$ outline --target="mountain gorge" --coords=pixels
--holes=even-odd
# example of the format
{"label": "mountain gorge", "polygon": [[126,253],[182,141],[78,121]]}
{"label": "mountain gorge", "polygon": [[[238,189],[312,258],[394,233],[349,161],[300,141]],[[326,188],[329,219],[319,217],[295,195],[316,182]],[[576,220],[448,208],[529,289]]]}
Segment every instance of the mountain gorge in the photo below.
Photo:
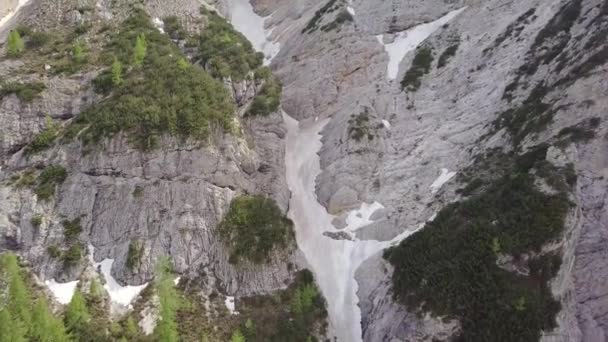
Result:
{"label": "mountain gorge", "polygon": [[[17,254],[25,283],[34,298],[49,297],[53,314],[70,319],[65,305],[83,295],[102,334],[91,340],[198,340],[269,341],[604,341],[606,337],[605,189],[606,147],[608,1],[603,0],[499,1],[455,0],[407,1],[353,0],[180,0],[176,1],[34,0],[0,2],[2,53],[0,65],[0,252],[6,252],[0,269],[4,279],[18,279],[10,254]],[[161,333],[174,318],[179,337]],[[89,340],[82,331],[68,328],[73,340]],[[10,295],[0,302],[0,309],[12,313]],[[180,305],[168,306],[177,295]],[[11,288],[13,280],[0,284]]]}

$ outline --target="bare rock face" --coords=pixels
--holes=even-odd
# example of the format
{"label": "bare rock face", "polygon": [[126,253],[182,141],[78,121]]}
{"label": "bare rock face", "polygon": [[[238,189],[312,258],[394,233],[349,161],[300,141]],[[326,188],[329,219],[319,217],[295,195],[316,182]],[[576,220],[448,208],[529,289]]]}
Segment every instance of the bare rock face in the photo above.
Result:
{"label": "bare rock face", "polygon": [[[59,122],[71,120],[98,98],[89,84],[97,72],[70,76],[51,76],[44,71],[38,71],[43,75],[18,76],[19,62],[15,60],[1,60],[0,69],[15,82],[40,81],[47,87],[28,104],[12,94],[0,99],[0,250],[14,250],[24,256],[43,279],[54,278],[59,281],[74,280],[87,268],[86,261],[67,269],[58,258],[50,256],[49,246],[65,247],[64,233],[66,222],[78,221],[81,231],[75,239],[84,246],[94,246],[93,260],[114,259],[112,274],[120,283],[137,285],[151,280],[158,258],[165,255],[170,256],[178,273],[196,278],[201,276],[225,294],[239,296],[266,293],[287,286],[296,268],[296,250],[278,251],[267,265],[255,265],[242,262],[237,265],[228,262],[229,249],[219,237],[216,228],[228,209],[233,198],[243,194],[262,194],[274,198],[282,211],[287,211],[289,195],[285,179],[284,146],[285,131],[281,114],[275,113],[264,117],[242,118],[242,114],[258,91],[260,86],[250,81],[226,84],[239,109],[234,115],[238,133],[233,135],[216,132],[208,141],[198,142],[164,137],[156,150],[144,152],[133,147],[128,136],[119,134],[93,145],[84,145],[78,140],[58,144],[47,151],[27,156],[22,148],[43,129],[46,115]],[[63,23],[73,25],[90,20],[117,20],[127,14],[123,10],[128,3],[66,1],[54,7],[45,0],[35,1],[20,13],[20,19],[39,27],[54,27]],[[36,176],[45,165],[61,165],[67,170],[67,177],[49,202],[38,198],[31,187],[17,187],[10,178],[30,171]],[[146,1],[145,6],[154,18],[175,15],[194,17],[199,15],[200,1],[163,2]],[[127,262],[130,247],[135,242],[141,249],[141,259],[134,269]],[[91,10],[73,12],[75,6],[91,5]],[[40,217],[42,221],[34,225],[32,217]]]}
{"label": "bare rock face", "polygon": [[0,3],[0,20],[12,11],[14,11],[18,4],[18,0],[1,0]]}

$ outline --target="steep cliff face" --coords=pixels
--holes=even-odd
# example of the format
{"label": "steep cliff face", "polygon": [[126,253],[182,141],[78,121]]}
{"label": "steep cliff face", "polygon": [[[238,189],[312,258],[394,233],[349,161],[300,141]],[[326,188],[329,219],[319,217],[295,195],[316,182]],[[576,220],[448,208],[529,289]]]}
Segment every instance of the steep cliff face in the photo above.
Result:
{"label": "steep cliff face", "polygon": [[[18,75],[23,63],[12,59],[0,61],[0,72],[11,80],[28,81],[42,80],[46,87],[30,104],[11,93],[0,100],[0,180],[0,248],[19,251],[44,278],[76,279],[85,265],[66,270],[48,254],[47,246],[63,243],[65,224],[78,219],[82,229],[76,239],[95,247],[95,260],[115,259],[112,273],[122,282],[138,285],[150,279],[156,258],[166,253],[172,257],[178,272],[194,277],[206,273],[225,294],[250,295],[281,288],[293,275],[292,264],[307,264],[292,251],[275,257],[268,265],[230,265],[229,253],[215,230],[235,196],[248,192],[271,196],[283,211],[313,212],[320,217],[298,221],[324,225],[320,227],[295,226],[300,239],[318,233],[328,240],[312,259],[308,247],[302,247],[319,282],[342,290],[329,300],[330,335],[349,336],[331,329],[346,329],[368,341],[446,341],[462,333],[467,323],[456,313],[437,316],[431,311],[407,305],[396,297],[392,275],[399,271],[378,252],[360,265],[361,257],[399,242],[392,239],[432,227],[437,215],[451,203],[464,202],[488,189],[499,173],[522,173],[503,165],[541,149],[544,153],[522,172],[534,179],[533,188],[547,195],[559,192],[541,172],[554,168],[570,170],[577,175],[566,195],[571,204],[557,238],[549,237],[540,250],[527,250],[516,255],[495,251],[497,268],[528,277],[528,260],[551,253],[562,256],[559,271],[550,281],[552,295],[562,304],[555,322],[538,334],[543,341],[604,341],[608,332],[605,314],[606,271],[605,254],[606,123],[608,3],[602,0],[502,1],[451,0],[415,1],[346,0],[256,0],[251,2],[260,15],[267,16],[258,36],[267,34],[273,49],[281,48],[269,64],[283,84],[282,110],[303,124],[288,123],[294,143],[310,142],[310,146],[291,146],[311,160],[290,156],[294,165],[284,166],[286,126],[279,112],[265,117],[242,118],[254,96],[263,90],[254,82],[225,82],[237,106],[239,135],[214,134],[209,145],[165,137],[157,150],[143,152],[133,147],[124,133],[103,140],[92,150],[78,142],[58,145],[31,157],[23,149],[44,126],[45,114],[65,125],[102,97],[87,86],[100,70],[70,76]],[[47,0],[34,1],[19,16],[36,28],[121,20],[129,10],[128,3],[90,2],[95,11],[83,10],[70,1],[51,6]],[[47,165],[62,165],[68,172],[51,202],[41,201],[31,188],[16,185],[31,173],[38,176]],[[198,0],[173,2],[145,1],[145,7],[154,19],[173,14],[183,18],[187,30],[202,27]],[[316,194],[288,187],[285,171],[307,186],[316,173],[316,129],[321,127],[320,172],[316,179]],[[142,260],[136,272],[126,267],[131,241],[141,242]],[[334,303],[353,304],[359,313],[347,313],[357,327],[344,327]],[[235,0],[208,3],[229,18],[235,10]],[[343,262],[358,269],[338,274],[329,272],[329,265]],[[44,217],[38,225],[31,218]]]}
{"label": "steep cliff face", "polygon": [[[248,295],[265,293],[285,286],[293,275],[295,260],[294,249],[279,253],[267,265],[229,264],[229,249],[220,238],[216,228],[235,197],[244,194],[260,194],[271,197],[283,211],[287,210],[289,194],[285,181],[283,140],[285,135],[281,114],[243,118],[244,112],[262,85],[251,80],[227,82],[226,87],[236,106],[234,135],[216,131],[206,142],[165,136],[155,149],[144,151],[136,147],[128,134],[122,133],[103,139],[93,146],[79,140],[59,139],[44,151],[33,153],[27,151],[33,137],[48,130],[50,120],[65,128],[72,125],[81,112],[104,98],[93,90],[92,81],[101,73],[99,69],[65,75],[55,68],[55,54],[38,58],[27,55],[21,59],[3,59],[0,68],[6,84],[42,84],[41,91],[26,101],[18,92],[10,91],[2,96],[0,114],[2,132],[0,157],[2,185],[0,191],[1,248],[19,252],[42,278],[65,282],[77,278],[87,266],[86,258],[66,269],[63,260],[49,253],[49,246],[63,250],[76,242],[94,247],[94,260],[113,259],[112,275],[123,284],[141,284],[151,279],[159,256],[170,254],[177,272],[194,278],[206,273],[218,289],[227,295]],[[34,28],[62,32],[62,27],[88,27],[81,41],[88,41],[91,56],[99,39],[95,32],[102,25],[116,23],[130,14],[128,2],[96,3],[62,2],[58,4],[37,0],[20,12],[20,23]],[[148,2],[145,7],[154,18],[176,15],[201,25],[200,1],[182,3]],[[49,198],[42,199],[35,186],[49,166],[60,166],[65,172],[61,180],[51,185],[57,189]],[[67,242],[65,232],[70,222],[78,225],[78,232]],[[128,264],[134,245],[137,250],[137,267]],[[18,185],[19,179],[27,181]]]}

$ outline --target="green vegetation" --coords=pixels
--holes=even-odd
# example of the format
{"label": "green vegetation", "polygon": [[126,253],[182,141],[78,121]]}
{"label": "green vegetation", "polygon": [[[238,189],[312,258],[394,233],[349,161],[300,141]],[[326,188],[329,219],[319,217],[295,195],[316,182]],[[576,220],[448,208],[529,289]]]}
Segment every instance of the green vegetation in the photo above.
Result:
{"label": "green vegetation", "polygon": [[325,309],[325,301],[314,284],[312,273],[307,269],[297,274],[296,279],[288,288],[273,295],[242,298],[239,308],[240,315],[239,324],[237,328],[244,336],[248,342],[280,342],[287,341],[300,342],[317,341],[315,335],[323,335],[325,327],[324,322],[327,316]]}
{"label": "green vegetation", "polygon": [[161,258],[157,266],[155,285],[156,292],[159,298],[160,307],[159,310],[159,320],[154,330],[155,337],[161,342],[171,342],[178,341],[178,337],[176,317],[177,310],[180,306],[180,302],[173,278],[171,264],[169,258]]}
{"label": "green vegetation", "polygon": [[305,27],[301,32],[303,33],[312,33],[318,29],[324,15],[333,12],[339,8],[341,4],[338,0],[330,0],[318,10],[315,13]]}
{"label": "green vegetation", "polygon": [[86,335],[86,331],[92,317],[89,313],[85,299],[81,291],[77,289],[74,294],[66,310],[64,321],[68,331],[75,339],[81,341],[83,336]]}
{"label": "green vegetation", "polygon": [[66,251],[62,252],[61,256],[61,260],[63,261],[65,267],[71,267],[75,266],[79,264],[84,254],[84,249],[81,243],[75,243],[69,247]]}
{"label": "green vegetation", "polygon": [[403,90],[414,91],[418,90],[421,84],[421,78],[430,71],[433,58],[433,54],[430,48],[423,47],[417,49],[416,53],[411,66],[406,73],[401,83],[401,89]]}
{"label": "green vegetation", "polygon": [[59,133],[60,125],[54,122],[50,117],[51,116],[46,116],[45,120],[46,124],[44,129],[38,134],[34,138],[30,144],[26,147],[25,152],[27,154],[31,154],[40,152],[51,147]]}
{"label": "green vegetation", "polygon": [[[549,330],[555,326],[555,316],[560,308],[559,302],[553,299],[547,283],[556,273],[561,261],[558,255],[543,253],[541,249],[545,244],[559,239],[563,229],[565,217],[570,207],[567,192],[575,182],[570,171],[553,167],[545,161],[547,146],[540,146],[516,158],[511,165],[488,181],[482,191],[475,191],[469,199],[448,205],[424,229],[405,240],[398,246],[386,251],[385,256],[395,267],[393,282],[395,296],[410,308],[422,311],[430,311],[436,315],[459,319],[462,325],[461,339],[467,341],[538,341],[541,330]],[[500,254],[513,256],[518,264],[525,264],[530,270],[529,276],[508,272],[496,264]],[[559,193],[547,194],[536,189],[533,173],[545,178]],[[529,254],[529,259],[521,258]]]}
{"label": "green vegetation", "polygon": [[560,130],[557,136],[560,141],[557,143],[560,145],[566,145],[570,143],[583,142],[589,141],[595,137],[595,129],[599,126],[601,119],[596,117],[583,121],[576,125],[564,128]]}
{"label": "green vegetation", "polygon": [[143,254],[143,248],[142,243],[136,240],[130,241],[128,252],[126,263],[129,270],[133,271],[139,268]]}
{"label": "green vegetation", "polygon": [[42,224],[43,220],[43,216],[41,215],[34,215],[30,220],[31,225],[34,227],[38,227]]}
{"label": "green vegetation", "polygon": [[186,38],[187,34],[180,20],[177,16],[169,16],[164,18],[163,19],[164,27],[164,31],[173,39],[178,40],[182,40]]}
{"label": "green vegetation", "polygon": [[74,62],[78,65],[82,65],[83,64],[87,61],[87,57],[84,50],[83,44],[80,42],[76,42],[73,47],[72,50],[72,58]]}
{"label": "green vegetation", "polygon": [[66,240],[66,241],[70,241],[78,238],[78,237],[82,231],[82,228],[80,222],[80,218],[76,218],[72,220],[66,220],[62,221],[62,225],[64,226],[64,236]]}
{"label": "green vegetation", "polygon": [[58,165],[49,165],[41,172],[37,180],[37,184],[34,191],[40,200],[46,201],[50,199],[54,196],[56,186],[64,182],[67,177],[67,171],[62,167]]}
{"label": "green vegetation", "polygon": [[134,65],[137,66],[142,66],[147,53],[147,42],[145,36],[145,34],[141,33],[137,36],[134,51]]}
{"label": "green vegetation", "polygon": [[52,316],[44,296],[33,296],[37,299],[35,303],[32,299],[33,285],[33,280],[27,278],[19,265],[17,257],[10,253],[0,254],[0,289],[8,295],[3,296],[0,312],[0,341],[14,342],[21,341],[65,342],[69,340],[61,321]]}
{"label": "green vegetation", "polygon": [[20,82],[5,82],[0,84],[0,100],[6,96],[11,94],[15,94],[22,102],[27,103],[31,103],[40,93],[46,89],[45,83],[37,82],[22,83]]}
{"label": "green vegetation", "polygon": [[108,60],[116,58],[123,64],[142,62],[140,67],[132,68],[124,76],[124,82],[118,87],[113,86],[110,72],[102,73],[95,82],[95,89],[109,92],[109,96],[84,112],[73,124],[87,127],[79,135],[85,142],[96,141],[104,137],[109,137],[120,131],[128,132],[136,146],[144,150],[156,147],[160,136],[166,133],[184,138],[191,137],[198,140],[206,140],[213,129],[230,130],[234,108],[232,101],[222,83],[215,80],[198,66],[189,66],[187,70],[180,69],[179,62],[184,57],[180,50],[151,24],[150,19],[146,14],[138,10],[121,25],[122,31],[113,37],[107,48]]}
{"label": "green vegetation", "polygon": [[7,55],[14,58],[21,56],[25,49],[25,45],[23,40],[18,30],[12,30],[9,34],[7,40]]}
{"label": "green vegetation", "polygon": [[349,137],[358,142],[362,140],[360,139],[366,138],[370,141],[374,139],[374,132],[370,125],[369,108],[366,107],[363,112],[356,115],[352,114],[348,122],[349,123],[348,132]]}
{"label": "green vegetation", "polygon": [[514,146],[518,146],[528,134],[541,131],[552,121],[554,112],[551,109],[551,105],[542,101],[548,90],[541,85],[533,89],[528,98],[518,107],[507,110],[499,115],[499,117],[492,123],[495,131],[504,127],[512,137]]}
{"label": "green vegetation", "polygon": [[259,115],[266,116],[277,111],[280,105],[282,87],[279,81],[271,75],[266,77],[265,82],[260,91],[256,95],[246,115]]}
{"label": "green vegetation", "polygon": [[44,168],[38,177],[36,188],[34,190],[39,199],[43,201],[47,201],[51,199],[55,194],[55,190],[56,186],[62,183],[67,177],[67,171],[62,167],[58,165],[50,165]]}
{"label": "green vegetation", "polygon": [[123,78],[122,73],[123,75],[122,68],[122,64],[116,59],[115,59],[111,67],[111,76],[112,84],[115,88],[116,87],[120,86],[123,82]]}
{"label": "green vegetation", "polygon": [[237,329],[232,335],[230,341],[231,342],[245,342],[246,340],[245,336],[244,336],[240,330],[241,329]]}
{"label": "green vegetation", "polygon": [[293,223],[283,214],[273,199],[258,195],[253,196],[245,195],[233,199],[228,212],[218,227],[221,237],[231,248],[230,262],[238,263],[243,257],[255,263],[263,263],[269,261],[272,251],[290,247],[294,239]]}
{"label": "green vegetation", "polygon": [[234,29],[231,24],[214,12],[202,9],[202,13],[208,18],[208,24],[201,32],[199,42],[199,50],[201,61],[205,68],[210,71],[213,76],[217,78],[225,78],[230,77],[235,81],[245,79],[250,72],[255,70],[263,64],[263,53],[255,52],[250,42],[239,32]]}
{"label": "green vegetation", "polygon": [[448,47],[440,56],[438,60],[437,68],[441,68],[445,66],[449,61],[456,53],[459,47],[459,43],[458,42]]}

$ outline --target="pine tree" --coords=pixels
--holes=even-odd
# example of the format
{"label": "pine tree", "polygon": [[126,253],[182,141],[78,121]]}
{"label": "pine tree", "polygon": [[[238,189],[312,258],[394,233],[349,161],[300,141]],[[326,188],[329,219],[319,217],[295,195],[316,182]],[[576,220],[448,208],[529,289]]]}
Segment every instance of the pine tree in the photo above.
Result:
{"label": "pine tree", "polygon": [[91,316],[88,311],[84,297],[80,290],[76,290],[69,304],[65,313],[65,323],[68,330],[77,334],[78,334],[85,329],[87,324],[90,320]]}
{"label": "pine tree", "polygon": [[25,342],[27,341],[25,337],[27,330],[24,326],[24,324],[18,320],[12,318],[8,310],[2,309],[0,312],[0,342]]}
{"label": "pine tree", "polygon": [[185,71],[189,68],[190,64],[189,63],[186,59],[182,57],[183,58],[178,59],[177,65],[178,63],[178,68],[183,71]]}
{"label": "pine tree", "polygon": [[125,337],[129,340],[135,340],[138,335],[139,335],[139,331],[138,327],[132,317],[133,316],[128,316],[128,317],[125,323],[124,330],[123,328],[124,334],[123,332],[124,336]]}
{"label": "pine tree", "polygon": [[238,329],[233,332],[230,342],[246,342],[246,340],[244,336],[239,329]]}
{"label": "pine tree", "polygon": [[157,266],[155,285],[160,304],[160,319],[153,332],[160,342],[171,342],[178,341],[177,324],[175,320],[177,310],[179,306],[179,300],[171,272],[171,264],[168,258],[161,258]]}
{"label": "pine tree", "polygon": [[134,64],[137,66],[141,66],[146,56],[147,50],[147,44],[146,39],[144,34],[142,33],[137,36],[135,48]]}
{"label": "pine tree", "polygon": [[30,309],[31,305],[31,300],[29,292],[23,279],[17,257],[11,253],[6,253],[1,256],[0,263],[8,279],[9,288],[8,289],[8,309],[11,315],[15,320],[19,320],[25,324],[29,324],[31,317],[31,313]]}
{"label": "pine tree", "polygon": [[122,64],[115,58],[113,63],[112,64],[111,69],[112,83],[115,87],[119,86],[123,83],[122,72]]}
{"label": "pine tree", "polygon": [[71,340],[65,330],[63,323],[58,319],[53,316],[48,307],[48,303],[44,297],[41,297],[36,303],[33,310],[32,319],[32,328],[30,336],[34,340],[41,342],[68,342]]}
{"label": "pine tree", "polygon": [[25,45],[18,31],[16,30],[11,30],[8,36],[8,40],[7,44],[8,44],[7,52],[8,56],[12,57],[16,57],[20,56],[23,52],[25,48]]}
{"label": "pine tree", "polygon": [[90,295],[93,299],[97,299],[101,298],[103,294],[103,290],[99,280],[95,279],[92,279],[89,289],[89,293]]}

